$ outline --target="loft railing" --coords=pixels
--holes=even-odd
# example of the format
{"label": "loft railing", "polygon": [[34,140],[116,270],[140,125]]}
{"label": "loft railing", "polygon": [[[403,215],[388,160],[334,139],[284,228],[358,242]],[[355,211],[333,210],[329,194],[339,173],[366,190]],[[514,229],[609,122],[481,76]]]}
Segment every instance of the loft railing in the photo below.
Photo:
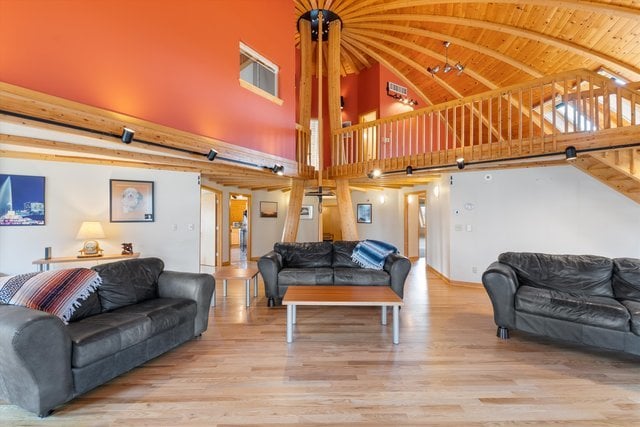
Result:
{"label": "loft railing", "polygon": [[296,159],[298,166],[298,175],[305,178],[314,177],[315,169],[311,164],[311,134],[310,129],[299,124],[296,124],[296,153],[297,157]]}
{"label": "loft railing", "polygon": [[549,76],[534,81],[452,101],[391,117],[340,129],[332,133],[330,176],[348,175],[365,170],[353,166],[359,164],[370,164],[389,168],[445,164],[460,155],[471,161],[526,156],[558,151],[573,141],[586,142],[585,136],[611,129],[640,125],[640,95],[635,84],[621,87],[609,79],[589,70],[577,70]]}

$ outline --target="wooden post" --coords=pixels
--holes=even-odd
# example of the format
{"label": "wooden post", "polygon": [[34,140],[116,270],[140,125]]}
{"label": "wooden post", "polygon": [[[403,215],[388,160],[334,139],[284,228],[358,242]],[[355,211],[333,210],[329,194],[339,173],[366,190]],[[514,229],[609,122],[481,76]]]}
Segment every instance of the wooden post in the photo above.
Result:
{"label": "wooden post", "polygon": [[[323,95],[323,83],[322,79],[323,75],[322,70],[323,58],[322,54],[323,14],[320,10],[318,17],[318,27],[317,50],[317,63],[318,101],[318,133],[318,186],[320,190],[322,189],[323,173],[324,168],[323,163],[324,139],[323,138],[323,105],[322,101]],[[321,206],[319,206],[318,213],[318,241],[323,241],[323,228]]]}
{"label": "wooden post", "polygon": [[355,216],[353,209],[351,197],[348,180],[346,179],[336,179],[336,187],[337,203],[340,216],[342,236],[343,240],[359,240],[357,230]]}
{"label": "wooden post", "polygon": [[295,179],[292,183],[292,187],[289,198],[289,204],[281,241],[283,242],[294,242],[296,241],[302,203],[304,195],[304,180],[300,179]]}

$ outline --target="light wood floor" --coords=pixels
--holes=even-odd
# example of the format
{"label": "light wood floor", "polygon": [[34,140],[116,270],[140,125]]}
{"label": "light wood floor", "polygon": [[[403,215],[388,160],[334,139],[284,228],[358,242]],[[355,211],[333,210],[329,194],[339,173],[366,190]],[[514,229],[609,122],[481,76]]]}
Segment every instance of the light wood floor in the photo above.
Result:
{"label": "light wood floor", "polygon": [[623,426],[640,425],[640,358],[514,333],[507,342],[497,339],[489,301],[483,289],[448,286],[430,274],[427,282],[423,262],[415,263],[406,286],[405,305],[401,311],[400,345],[391,345],[391,325],[384,327],[379,324],[379,307],[299,307],[294,343],[285,343],[285,308],[268,309],[262,290],[248,311],[244,306],[244,287],[242,281],[229,281],[229,296],[223,301],[221,291],[207,332],[199,338],[57,409],[52,416],[42,420],[18,408],[0,402],[0,425],[76,426],[81,425],[208,425],[324,424],[485,426],[514,425]]}

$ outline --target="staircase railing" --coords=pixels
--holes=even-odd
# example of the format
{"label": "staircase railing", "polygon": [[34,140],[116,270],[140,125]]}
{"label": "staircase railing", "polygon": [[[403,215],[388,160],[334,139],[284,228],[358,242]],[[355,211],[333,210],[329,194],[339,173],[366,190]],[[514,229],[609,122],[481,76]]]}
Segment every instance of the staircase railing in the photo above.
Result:
{"label": "staircase railing", "polygon": [[589,139],[583,137],[611,129],[640,125],[640,94],[637,90],[618,85],[608,78],[588,70],[578,70],[549,76],[523,84],[516,85],[424,108],[399,115],[340,129],[332,133],[330,177],[364,172],[364,168],[353,167],[358,164],[372,164],[387,170],[411,164],[417,166],[445,164],[459,156],[464,156],[466,160],[483,160],[535,155],[562,150],[567,145],[575,145],[572,141],[588,143]]}

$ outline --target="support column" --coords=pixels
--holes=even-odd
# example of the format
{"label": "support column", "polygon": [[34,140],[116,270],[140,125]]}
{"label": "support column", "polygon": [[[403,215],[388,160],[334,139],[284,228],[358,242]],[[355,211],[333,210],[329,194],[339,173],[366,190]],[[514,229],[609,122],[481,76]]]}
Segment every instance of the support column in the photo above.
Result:
{"label": "support column", "polygon": [[336,179],[336,189],[337,203],[340,216],[342,236],[342,240],[350,240],[352,241],[359,240],[357,231],[355,215],[353,209],[349,184],[347,179],[342,178],[340,179]]}
{"label": "support column", "polygon": [[292,186],[289,199],[289,203],[282,236],[282,242],[296,242],[298,228],[300,217],[300,212],[304,195],[304,180],[298,179],[293,179]]}

